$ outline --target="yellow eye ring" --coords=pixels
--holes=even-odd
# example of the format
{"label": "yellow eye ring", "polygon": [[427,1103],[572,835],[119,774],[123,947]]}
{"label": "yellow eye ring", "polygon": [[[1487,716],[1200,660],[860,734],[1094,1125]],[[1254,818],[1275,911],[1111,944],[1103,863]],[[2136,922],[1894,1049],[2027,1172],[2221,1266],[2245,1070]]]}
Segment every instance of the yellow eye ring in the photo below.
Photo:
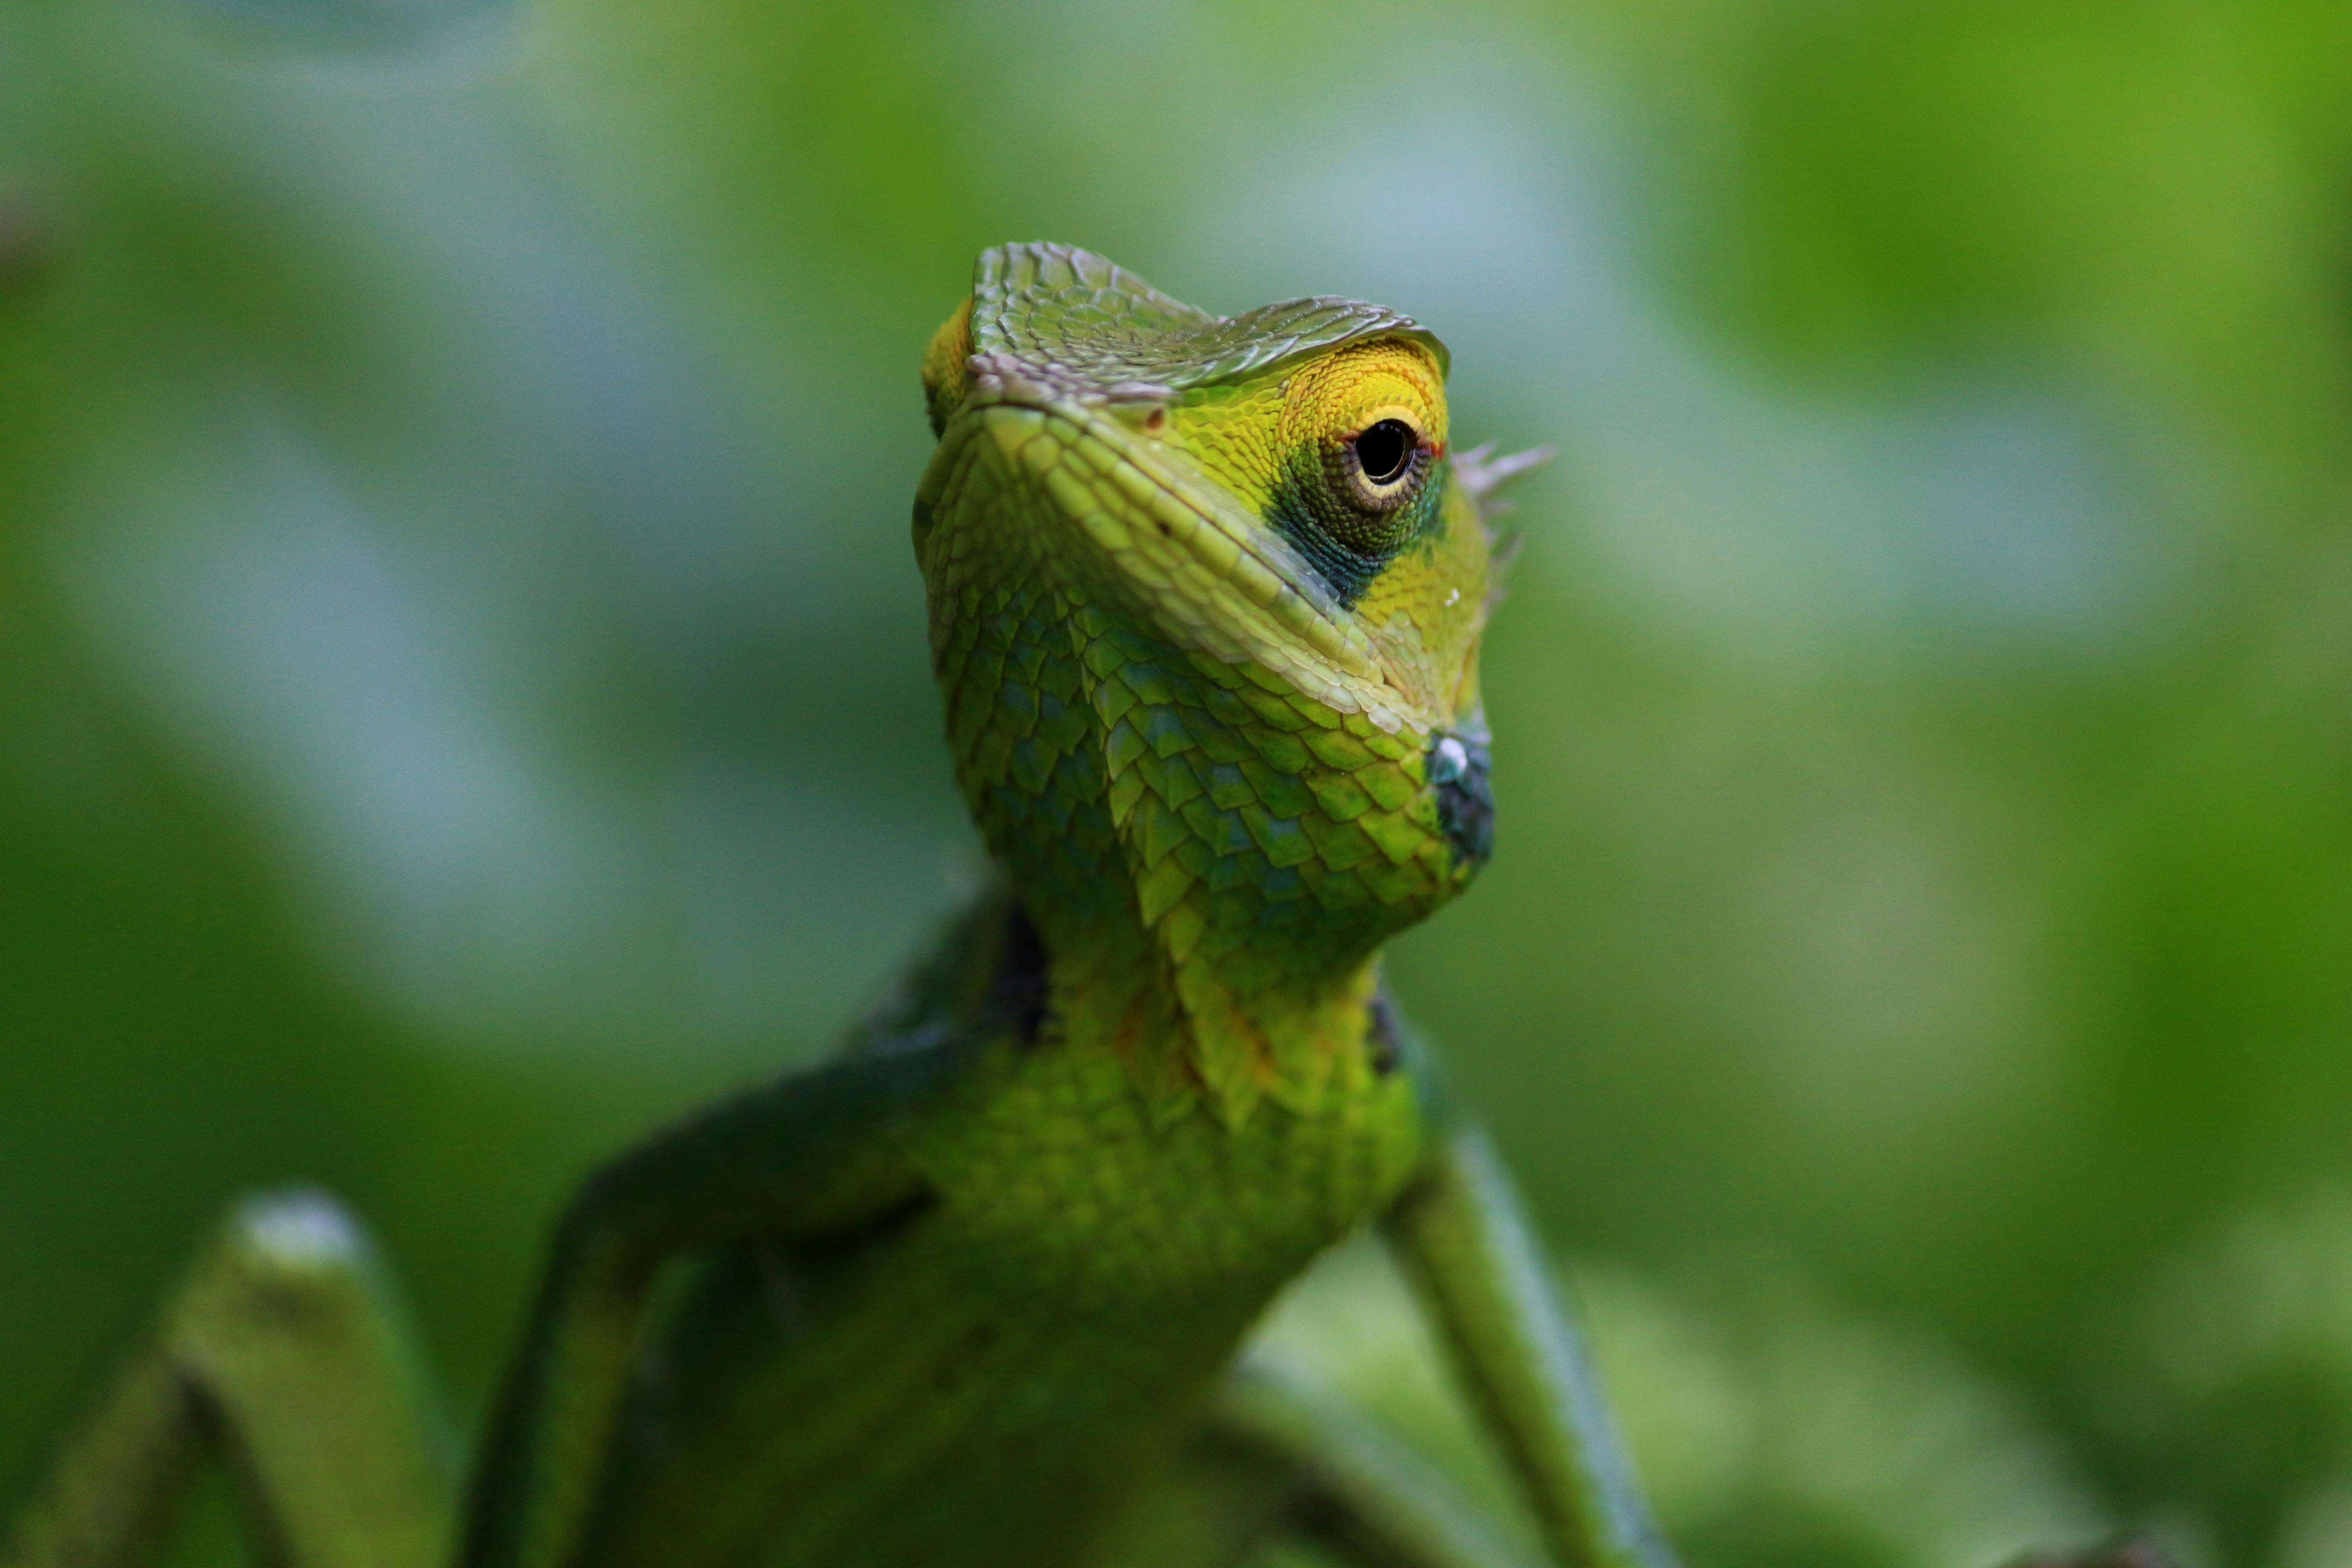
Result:
{"label": "yellow eye ring", "polygon": [[1339,436],[1332,453],[1333,477],[1343,499],[1359,510],[1377,513],[1394,510],[1412,498],[1433,455],[1419,423],[1403,409],[1380,408],[1355,431]]}

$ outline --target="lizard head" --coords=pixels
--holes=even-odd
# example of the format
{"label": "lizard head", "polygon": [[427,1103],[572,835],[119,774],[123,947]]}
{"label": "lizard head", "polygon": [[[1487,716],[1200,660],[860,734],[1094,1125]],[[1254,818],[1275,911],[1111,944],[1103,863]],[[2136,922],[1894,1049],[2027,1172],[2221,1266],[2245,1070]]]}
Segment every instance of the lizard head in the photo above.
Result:
{"label": "lizard head", "polygon": [[1014,244],[982,255],[972,294],[932,339],[922,376],[938,446],[915,502],[915,540],[960,782],[991,846],[1040,921],[1141,923],[1184,990],[1217,986],[1272,986],[1361,963],[1380,941],[1460,889],[1487,856],[1491,811],[1475,662],[1488,599],[1489,541],[1475,497],[1477,472],[1450,448],[1444,345],[1409,319],[1374,305],[1316,297],[1223,318],[1179,303],[1102,258],[1061,246]]}

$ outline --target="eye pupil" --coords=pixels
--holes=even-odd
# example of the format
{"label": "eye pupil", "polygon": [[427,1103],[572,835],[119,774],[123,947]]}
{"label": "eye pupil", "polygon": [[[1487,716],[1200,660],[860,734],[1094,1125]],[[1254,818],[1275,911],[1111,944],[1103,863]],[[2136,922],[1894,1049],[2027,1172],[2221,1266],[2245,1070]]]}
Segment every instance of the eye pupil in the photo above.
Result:
{"label": "eye pupil", "polygon": [[1366,479],[1375,485],[1389,485],[1404,473],[1418,447],[1418,437],[1412,427],[1401,419],[1390,418],[1378,421],[1357,437],[1353,445],[1357,459]]}

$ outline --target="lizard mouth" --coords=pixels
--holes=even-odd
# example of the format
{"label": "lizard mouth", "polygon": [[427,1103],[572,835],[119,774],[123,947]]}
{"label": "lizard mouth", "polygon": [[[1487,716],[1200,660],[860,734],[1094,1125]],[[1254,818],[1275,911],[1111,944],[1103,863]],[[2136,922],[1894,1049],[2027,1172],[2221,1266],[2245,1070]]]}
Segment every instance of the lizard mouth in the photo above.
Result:
{"label": "lizard mouth", "polygon": [[1385,731],[1426,728],[1430,719],[1391,677],[1380,648],[1293,548],[1150,433],[1159,389],[1138,386],[1133,401],[1076,400],[1002,373],[976,375],[971,397],[942,438],[918,500],[918,549],[929,518],[994,485],[1024,489],[1084,548],[1064,555],[1091,590],[1110,589],[1142,611],[1171,643],[1238,665],[1255,665],[1339,713],[1360,712]]}

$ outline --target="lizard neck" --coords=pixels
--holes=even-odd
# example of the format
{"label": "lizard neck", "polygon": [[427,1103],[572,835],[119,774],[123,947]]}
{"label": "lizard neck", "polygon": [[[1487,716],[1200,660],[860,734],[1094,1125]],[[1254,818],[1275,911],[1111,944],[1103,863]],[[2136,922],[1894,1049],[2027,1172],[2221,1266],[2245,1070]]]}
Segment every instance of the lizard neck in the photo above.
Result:
{"label": "lizard neck", "polygon": [[[1049,957],[1048,1032],[1073,1049],[1110,1051],[1129,1066],[1150,1104],[1170,1116],[1202,1108],[1236,1125],[1265,1101],[1306,1115],[1370,1068],[1364,1041],[1380,943],[1452,890],[1451,866],[1441,852],[1391,859],[1365,839],[1339,873],[1340,840],[1297,769],[1312,756],[1297,732],[1312,723],[1237,668],[1171,647],[1087,604],[1042,571],[1004,578],[934,625],[934,653],[961,787],[990,847],[1035,927]],[[1418,741],[1395,742],[1397,789],[1417,788]],[[1324,831],[1329,856],[1318,859],[1308,833]]]}
{"label": "lizard neck", "polygon": [[1132,915],[1103,910],[1104,900],[1066,906],[1033,891],[1023,895],[1047,955],[1047,997],[1042,1043],[1048,1047],[1108,1054],[1123,1063],[1149,1105],[1164,1120],[1203,1109],[1238,1125],[1263,1100],[1280,1109],[1260,1114],[1312,1114],[1333,1099],[1359,1089],[1390,1067],[1368,1037],[1379,966],[1376,952],[1315,964],[1261,962],[1241,953],[1173,959],[1157,932]]}

